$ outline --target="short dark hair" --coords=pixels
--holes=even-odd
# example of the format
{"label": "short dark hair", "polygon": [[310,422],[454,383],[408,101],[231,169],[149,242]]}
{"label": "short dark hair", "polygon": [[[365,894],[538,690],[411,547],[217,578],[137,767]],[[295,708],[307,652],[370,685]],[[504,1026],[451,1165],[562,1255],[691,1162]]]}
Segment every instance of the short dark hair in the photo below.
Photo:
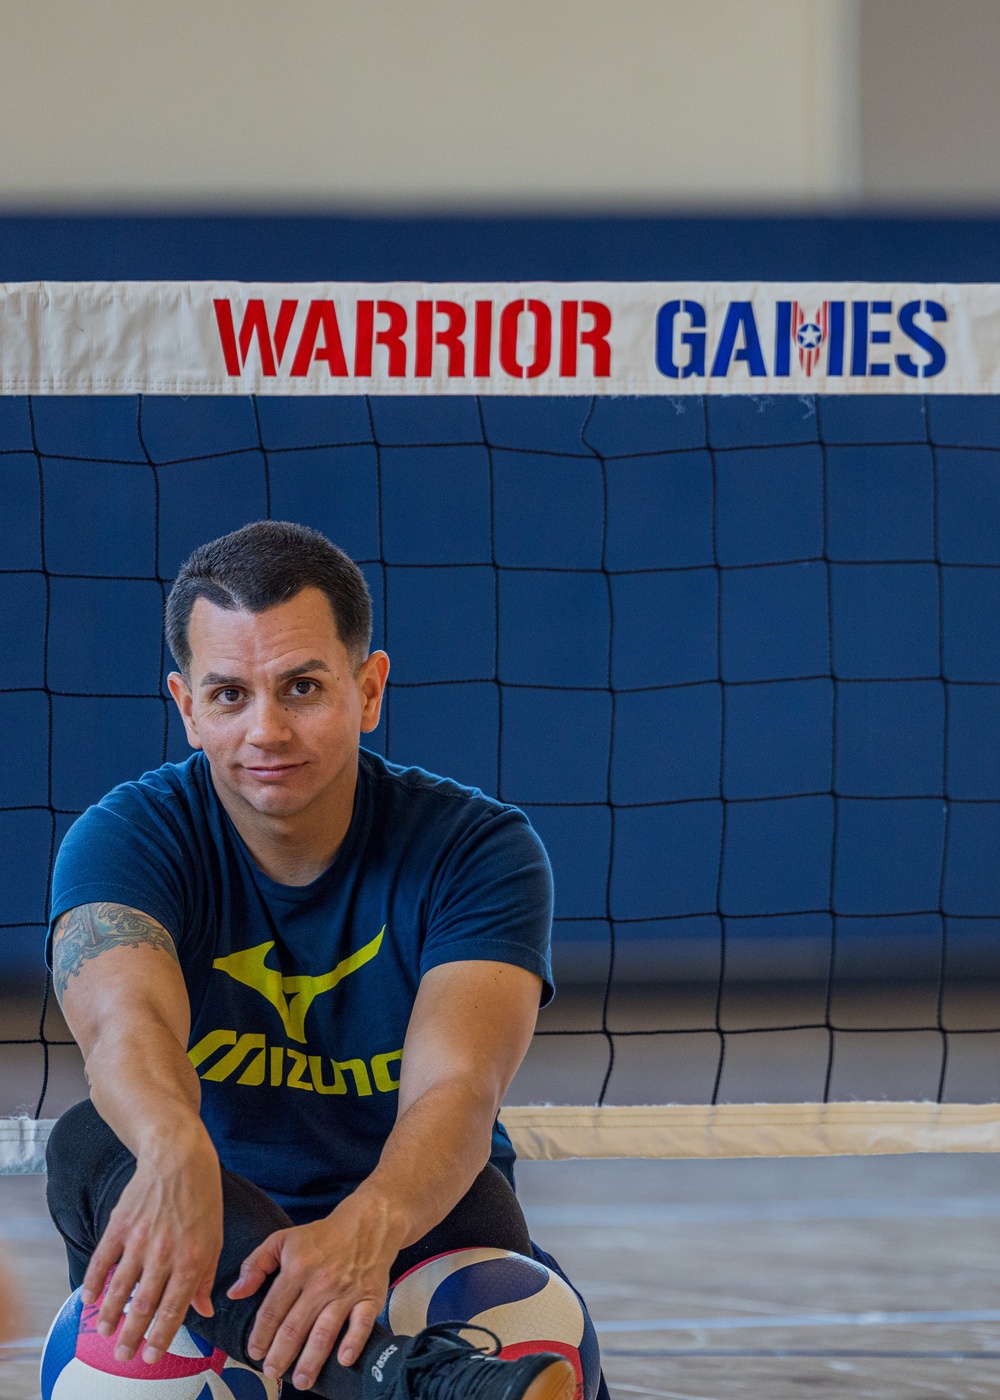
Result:
{"label": "short dark hair", "polygon": [[258,521],[197,547],[182,565],[165,604],[165,626],[167,642],[178,668],[186,677],[192,656],[187,630],[195,601],[202,597],[221,608],[261,613],[294,597],[306,587],[316,587],[325,594],[331,606],[339,638],[357,665],[367,656],[371,640],[372,610],[370,593],[360,567],[319,531],[294,522]]}

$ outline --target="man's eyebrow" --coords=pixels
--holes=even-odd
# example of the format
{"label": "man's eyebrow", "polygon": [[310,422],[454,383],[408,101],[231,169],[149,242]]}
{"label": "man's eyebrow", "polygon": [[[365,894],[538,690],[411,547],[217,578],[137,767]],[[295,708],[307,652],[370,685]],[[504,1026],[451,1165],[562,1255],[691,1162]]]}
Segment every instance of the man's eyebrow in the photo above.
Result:
{"label": "man's eyebrow", "polygon": [[[330,674],[330,668],[325,662],[317,658],[313,658],[280,674],[277,678],[278,682],[286,681],[313,671],[321,671]],[[235,685],[242,685],[246,682],[240,676],[226,675],[209,671],[201,680],[201,687]]]}
{"label": "man's eyebrow", "polygon": [[313,671],[319,671],[330,673],[330,667],[320,659],[312,659],[280,674],[277,679],[282,682]]}
{"label": "man's eyebrow", "polygon": [[229,676],[213,672],[208,672],[202,679],[200,685],[204,687],[219,685],[238,685],[244,683],[241,677],[235,676]]}

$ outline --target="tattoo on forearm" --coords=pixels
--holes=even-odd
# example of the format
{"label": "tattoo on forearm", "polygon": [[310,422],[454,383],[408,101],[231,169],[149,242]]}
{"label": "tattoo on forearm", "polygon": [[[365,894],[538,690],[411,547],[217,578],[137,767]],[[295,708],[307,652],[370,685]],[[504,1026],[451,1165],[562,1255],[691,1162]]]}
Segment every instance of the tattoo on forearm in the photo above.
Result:
{"label": "tattoo on forearm", "polygon": [[75,907],[57,921],[53,953],[53,980],[57,996],[61,1002],[69,978],[79,972],[85,960],[94,958],[110,948],[147,946],[167,952],[174,960],[178,961],[173,939],[160,924],[135,909],[112,903],[93,903]]}

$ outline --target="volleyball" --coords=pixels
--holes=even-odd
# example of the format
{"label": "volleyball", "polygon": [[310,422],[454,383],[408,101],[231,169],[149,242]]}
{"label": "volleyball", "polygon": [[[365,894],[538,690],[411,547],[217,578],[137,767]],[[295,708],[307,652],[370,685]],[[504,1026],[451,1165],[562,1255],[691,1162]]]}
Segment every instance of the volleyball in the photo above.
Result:
{"label": "volleyball", "polygon": [[111,1337],[102,1337],[97,1330],[98,1304],[84,1305],[79,1288],[73,1293],[60,1310],[47,1335],[41,1361],[41,1400],[277,1400],[282,1385],[220,1351],[182,1325],[162,1359],[152,1366],[143,1362],[139,1353],[129,1362],[116,1361],[114,1353],[120,1326]]}
{"label": "volleyball", "polygon": [[[600,1362],[596,1334],[577,1296],[568,1283],[542,1263],[517,1253],[491,1248],[455,1250],[432,1259],[401,1276],[389,1293],[387,1315],[389,1328],[396,1335],[412,1335],[432,1324],[458,1320],[488,1328],[502,1340],[501,1356],[510,1360],[532,1352],[548,1351],[564,1355],[572,1364],[577,1377],[576,1400],[594,1400],[600,1380]],[[466,1338],[476,1344],[486,1339],[470,1332]]]}

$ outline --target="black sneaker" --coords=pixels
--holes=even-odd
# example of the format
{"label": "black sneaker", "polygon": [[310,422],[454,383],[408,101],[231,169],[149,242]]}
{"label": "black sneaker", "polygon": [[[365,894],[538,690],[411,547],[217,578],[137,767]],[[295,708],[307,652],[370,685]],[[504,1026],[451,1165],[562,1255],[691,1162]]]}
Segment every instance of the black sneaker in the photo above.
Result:
{"label": "black sneaker", "polygon": [[[411,1338],[393,1338],[399,1353],[379,1360],[386,1372],[385,1400],[573,1400],[576,1389],[576,1375],[570,1362],[559,1354],[543,1352],[508,1360],[499,1358],[500,1340],[490,1329],[456,1321],[431,1325]],[[492,1349],[483,1351],[465,1340],[460,1331],[484,1332],[491,1340]]]}

